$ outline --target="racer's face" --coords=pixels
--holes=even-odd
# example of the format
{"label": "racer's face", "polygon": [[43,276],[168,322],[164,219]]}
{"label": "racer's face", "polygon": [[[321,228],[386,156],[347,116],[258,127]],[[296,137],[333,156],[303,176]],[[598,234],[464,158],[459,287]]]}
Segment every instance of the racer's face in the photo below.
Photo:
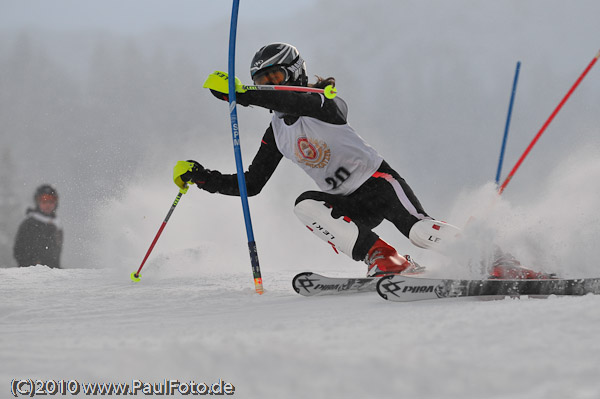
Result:
{"label": "racer's face", "polygon": [[287,79],[287,74],[286,70],[282,67],[278,66],[274,66],[266,69],[257,73],[253,78],[255,85],[284,85]]}

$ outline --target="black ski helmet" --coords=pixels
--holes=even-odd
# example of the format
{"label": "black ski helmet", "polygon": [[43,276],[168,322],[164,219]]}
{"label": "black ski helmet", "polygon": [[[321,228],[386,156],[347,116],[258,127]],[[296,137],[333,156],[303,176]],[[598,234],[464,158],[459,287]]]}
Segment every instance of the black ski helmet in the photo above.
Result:
{"label": "black ski helmet", "polygon": [[280,66],[286,71],[286,79],[283,84],[298,86],[308,86],[308,79],[306,71],[306,66],[297,49],[292,45],[284,43],[273,43],[265,46],[258,50],[254,56],[251,63],[250,73],[253,80],[255,75],[260,72],[274,66]]}
{"label": "black ski helmet", "polygon": [[36,189],[34,196],[34,200],[37,205],[37,203],[39,198],[43,195],[51,195],[55,197],[56,197],[58,203],[58,194],[55,188],[48,184],[43,184]]}

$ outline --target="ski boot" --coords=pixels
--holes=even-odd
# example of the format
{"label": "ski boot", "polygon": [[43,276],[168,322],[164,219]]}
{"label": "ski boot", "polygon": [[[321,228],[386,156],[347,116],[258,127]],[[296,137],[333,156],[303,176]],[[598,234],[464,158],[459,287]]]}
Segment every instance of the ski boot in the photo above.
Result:
{"label": "ski boot", "polygon": [[401,274],[406,275],[414,275],[421,274],[425,272],[425,267],[420,265],[414,261],[410,255],[403,255],[406,259],[411,265],[401,272]]}
{"label": "ski boot", "polygon": [[367,277],[379,277],[397,274],[417,274],[422,272],[424,268],[416,263],[408,256],[402,256],[398,254],[396,250],[384,241],[379,238],[368,252],[365,261],[368,267]]}
{"label": "ski boot", "polygon": [[537,272],[522,266],[520,262],[510,254],[500,253],[497,256],[492,266],[488,279],[555,279],[558,277],[553,273]]}

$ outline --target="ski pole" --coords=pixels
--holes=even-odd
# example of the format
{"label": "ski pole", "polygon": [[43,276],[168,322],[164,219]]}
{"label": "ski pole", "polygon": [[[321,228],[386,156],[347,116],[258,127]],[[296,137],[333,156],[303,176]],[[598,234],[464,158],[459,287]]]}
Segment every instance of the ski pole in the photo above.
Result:
{"label": "ski pole", "polygon": [[274,85],[242,85],[243,90],[254,90],[258,91],[262,90],[279,91],[289,91],[300,92],[317,93],[324,94],[325,98],[332,99],[336,97],[337,93],[336,89],[331,85],[326,86],[324,89],[320,89],[311,87],[296,86]]}
{"label": "ski pole", "polygon": [[140,273],[145,263],[153,249],[161,234],[179,201],[184,193],[183,191],[180,191],[174,201],[171,207],[159,229],[146,254],[139,268],[136,272],[132,272],[130,276],[132,281],[139,282],[141,277]]}
{"label": "ski pole", "polygon": [[514,101],[518,79],[521,64],[518,60],[516,67],[511,94],[508,111],[501,148],[498,165],[496,176],[496,184],[498,187],[501,174],[505,150],[509,129]]}
{"label": "ski pole", "polygon": [[[243,85],[236,76],[235,83],[236,91],[242,93],[248,91],[290,91],[297,92],[318,93],[323,94],[326,98],[331,99],[335,98],[337,94],[336,88],[332,85],[327,85],[325,88],[321,89],[313,87],[295,86],[277,85]],[[204,84],[203,87],[212,89],[216,89],[217,85],[220,89],[224,81],[227,81],[227,92],[229,92],[229,74],[221,71],[215,71],[209,75]]]}
{"label": "ski pole", "polygon": [[[235,159],[236,163],[238,184],[242,205],[247,235],[249,252],[255,287],[255,291],[260,295],[264,292],[256,244],[254,238],[248,200],[240,143],[238,122],[236,106],[236,100],[235,79],[228,79],[229,93],[229,104],[231,125]],[[231,19],[229,43],[228,72],[229,76],[235,76],[235,54],[237,23],[239,4],[239,0],[233,0],[232,14]]]}
{"label": "ski pole", "polygon": [[509,183],[516,172],[524,160],[531,150],[548,126],[565,103],[597,61],[600,56],[600,50],[591,61],[564,97],[555,109],[534,138],[529,145],[498,190],[498,193],[501,194]]}

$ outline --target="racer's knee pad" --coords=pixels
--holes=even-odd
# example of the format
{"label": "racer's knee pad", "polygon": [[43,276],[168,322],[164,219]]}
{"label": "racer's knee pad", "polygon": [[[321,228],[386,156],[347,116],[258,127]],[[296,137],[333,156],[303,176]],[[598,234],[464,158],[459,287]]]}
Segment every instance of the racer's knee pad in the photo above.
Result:
{"label": "racer's knee pad", "polygon": [[430,249],[437,251],[443,251],[444,247],[449,244],[460,236],[461,230],[457,227],[444,222],[428,219],[424,219],[415,223],[411,228],[409,234],[409,240],[416,246],[421,248]]}
{"label": "racer's knee pad", "polygon": [[337,253],[338,250],[352,258],[353,249],[357,241],[359,234],[359,228],[350,218],[343,216],[335,219],[332,215],[332,206],[323,201],[310,199],[306,199],[297,203],[294,209],[296,216],[316,235],[323,240],[331,245]]}

